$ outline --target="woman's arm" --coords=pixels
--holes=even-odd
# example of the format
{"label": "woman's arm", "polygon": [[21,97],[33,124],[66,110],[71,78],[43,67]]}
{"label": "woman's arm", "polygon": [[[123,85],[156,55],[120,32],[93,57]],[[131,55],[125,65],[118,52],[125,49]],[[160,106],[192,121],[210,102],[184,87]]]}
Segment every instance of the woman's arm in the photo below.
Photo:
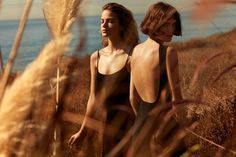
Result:
{"label": "woman's arm", "polygon": [[140,98],[135,87],[134,83],[132,77],[133,79],[132,75],[132,71],[131,73],[130,82],[130,103],[133,110],[136,116],[137,116],[137,112],[138,114],[137,110],[140,99]]}
{"label": "woman's arm", "polygon": [[84,119],[82,124],[80,130],[71,136],[69,140],[68,144],[72,146],[77,140],[81,140],[81,137],[82,139],[85,132],[86,131],[84,131],[87,124],[89,120],[89,117],[91,117],[95,110],[95,95],[96,77],[96,71],[97,65],[96,67],[97,57],[97,52],[96,52],[92,54],[90,58],[90,67],[91,77],[90,88],[90,92],[89,99],[88,99],[86,111]]}
{"label": "woman's arm", "polygon": [[180,87],[179,70],[179,65],[177,51],[171,47],[169,47],[167,48],[166,57],[166,65],[167,69],[168,81],[169,81],[172,94],[172,101],[181,100],[182,100],[181,88]]}
{"label": "woman's arm", "polygon": [[84,119],[82,124],[81,129],[83,129],[87,123],[90,116],[91,117],[93,115],[95,107],[95,94],[96,78],[96,72],[97,64],[96,66],[97,60],[97,52],[95,52],[91,55],[90,60],[90,71],[91,75],[90,90],[89,98],[87,103],[87,107]]}

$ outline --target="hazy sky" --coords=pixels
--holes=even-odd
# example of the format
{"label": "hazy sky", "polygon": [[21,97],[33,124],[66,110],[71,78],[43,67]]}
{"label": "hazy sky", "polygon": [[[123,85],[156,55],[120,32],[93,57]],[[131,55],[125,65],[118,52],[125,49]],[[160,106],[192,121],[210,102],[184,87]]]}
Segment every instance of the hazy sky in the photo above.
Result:
{"label": "hazy sky", "polygon": [[[82,8],[85,15],[100,15],[101,11],[101,7],[106,3],[111,2],[116,2],[122,4],[128,8],[134,13],[144,13],[152,3],[155,3],[159,1],[157,0],[118,0],[114,1],[108,0],[83,0],[83,4],[81,8]],[[0,11],[0,20],[7,19],[19,19],[21,16],[26,0],[2,0],[3,2],[2,7]],[[174,6],[180,11],[191,9],[193,2],[192,0],[164,0],[164,2],[168,2]],[[43,18],[42,9],[42,1],[44,0],[34,0],[32,8],[30,14],[30,18]]]}

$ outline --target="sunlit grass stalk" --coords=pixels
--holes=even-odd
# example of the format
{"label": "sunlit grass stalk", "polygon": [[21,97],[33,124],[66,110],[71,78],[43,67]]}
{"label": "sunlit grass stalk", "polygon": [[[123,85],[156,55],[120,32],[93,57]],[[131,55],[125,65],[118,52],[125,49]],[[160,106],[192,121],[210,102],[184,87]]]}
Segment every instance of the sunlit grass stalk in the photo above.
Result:
{"label": "sunlit grass stalk", "polygon": [[0,75],[2,75],[4,70],[3,65],[4,65],[2,55],[1,46],[0,48],[0,71],[1,69]]}
{"label": "sunlit grass stalk", "polygon": [[[59,66],[60,60],[58,57],[57,62],[57,68],[56,83],[56,103],[55,108],[56,112],[57,112],[59,100],[59,92],[60,78],[60,70]],[[55,129],[54,132],[54,142],[55,140],[54,145],[53,156],[54,156],[56,155],[58,142],[57,141],[57,129]]]}
{"label": "sunlit grass stalk", "polygon": [[[228,151],[224,149],[218,148],[218,149],[215,154],[215,157],[222,157],[227,156],[225,155],[229,152]],[[224,145],[223,147],[227,148],[231,148],[228,146],[232,145],[231,142],[231,138],[229,142],[228,140]],[[235,137],[234,135],[233,137]]]}
{"label": "sunlit grass stalk", "polygon": [[12,49],[10,53],[9,58],[4,71],[3,76],[1,80],[0,87],[0,103],[1,101],[5,91],[7,81],[12,69],[14,62],[15,59],[17,55],[19,46],[22,38],[24,29],[27,21],[28,15],[29,15],[33,0],[27,0],[26,3],[22,16],[20,22],[16,36],[15,40],[13,44]]}
{"label": "sunlit grass stalk", "polygon": [[225,148],[225,147],[218,144],[204,137],[203,137],[200,135],[191,130],[186,128],[186,132],[187,131],[193,135],[209,143],[210,144],[211,144],[217,147],[218,148],[222,149],[231,153],[234,155],[236,155],[236,151],[229,149]]}
{"label": "sunlit grass stalk", "polygon": [[[44,0],[44,6],[43,8],[44,16],[47,22],[47,25],[53,37],[53,38],[57,38],[62,35],[68,32],[71,25],[72,24],[67,22],[70,21],[76,17],[78,10],[79,5],[81,0],[73,0],[69,1],[65,0]],[[58,58],[57,61],[57,69],[56,73],[57,78],[56,85],[56,102],[55,106],[57,111],[58,106],[59,102],[59,95],[60,95],[59,91],[59,87],[60,81],[59,83],[60,71],[59,65],[60,63],[60,58]],[[54,133],[54,138],[55,142],[54,145],[57,143],[57,133],[55,128]],[[54,155],[56,155],[56,146],[54,146],[53,154]]]}
{"label": "sunlit grass stalk", "polygon": [[[153,119],[154,116],[154,121],[152,118],[152,121],[148,120],[148,123],[143,126],[141,131],[138,136],[138,138],[135,143],[134,142],[135,147],[139,147],[139,145],[141,145],[143,140],[147,135],[147,133],[152,126],[152,125],[156,125],[158,124],[153,123],[157,121],[157,118],[162,122],[158,128],[155,132],[155,135],[158,136],[158,133],[164,133],[166,130],[165,126],[169,124],[168,123],[171,117],[173,117],[176,112],[176,109],[177,111],[180,106],[180,108],[185,106],[189,104],[190,103],[202,104],[206,104],[207,103],[199,100],[189,100],[185,99],[187,100],[177,101],[171,102],[166,104],[160,105],[154,108],[149,114]],[[134,134],[139,126],[134,125],[127,133],[123,139],[111,150],[107,156],[115,156],[120,152],[121,152],[134,135]],[[187,133],[184,131],[180,129],[180,130],[176,136],[177,139],[179,139],[179,141],[184,137],[185,137]],[[133,155],[132,153],[137,150],[131,149],[127,152],[128,156],[132,156]],[[177,105],[177,108],[173,109],[168,113],[167,111],[171,109],[172,105]],[[172,140],[176,142],[172,143],[173,146],[175,146],[179,143],[175,140]],[[191,124],[191,128],[193,128],[197,125],[194,124]]]}
{"label": "sunlit grass stalk", "polygon": [[222,76],[226,74],[234,68],[236,68],[236,63],[233,64],[226,68],[213,80],[212,85],[216,83]]}
{"label": "sunlit grass stalk", "polygon": [[[176,149],[177,149],[178,145],[182,139],[188,135],[188,132],[183,128],[180,129],[176,130],[175,134],[174,135],[170,144],[169,144],[167,149],[160,154],[160,156],[168,157],[169,156],[171,157],[171,153]],[[195,123],[192,123],[188,128],[192,130],[193,129],[197,126],[197,125],[196,121]]]}

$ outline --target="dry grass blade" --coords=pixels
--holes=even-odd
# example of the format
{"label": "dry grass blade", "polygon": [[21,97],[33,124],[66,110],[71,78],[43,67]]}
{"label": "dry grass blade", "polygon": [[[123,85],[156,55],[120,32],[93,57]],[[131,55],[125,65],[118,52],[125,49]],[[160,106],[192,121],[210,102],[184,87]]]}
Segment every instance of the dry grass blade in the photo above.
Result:
{"label": "dry grass blade", "polygon": [[[149,114],[148,118],[142,126],[141,129],[136,136],[135,141],[134,139],[133,144],[135,147],[129,150],[128,155],[132,156],[135,155],[139,155],[144,156],[147,152],[148,151],[143,151],[139,152],[139,149],[143,149],[141,148],[148,144],[143,141],[147,141],[146,140],[151,142],[152,137],[155,140],[151,143],[153,151],[161,156],[168,156],[173,153],[177,153],[178,151],[182,151],[182,149],[186,149],[181,145],[182,148],[179,147],[182,142],[182,140],[186,135],[178,121],[175,119],[175,115],[177,108],[178,107],[184,107],[182,106],[177,106],[175,109],[171,109],[173,104],[177,105],[186,103],[188,101],[181,101],[179,102],[174,102],[166,104],[160,105],[153,109]],[[174,138],[178,139],[177,142]],[[177,150],[177,152],[174,151]]]}
{"label": "dry grass blade", "polygon": [[174,104],[174,106],[183,105],[187,105],[191,103],[198,104],[203,104],[208,105],[208,103],[199,99],[200,100],[188,99],[182,99],[184,100],[175,101],[167,103],[163,105],[161,105],[157,107],[154,108],[150,113],[150,115],[154,115],[160,112],[160,110],[162,110],[172,107]]}
{"label": "dry grass blade", "polygon": [[[120,152],[121,152],[123,148],[124,148],[134,135],[134,134],[136,131],[140,126],[137,122],[136,124],[132,126],[132,127],[126,134],[122,139],[109,153],[109,154],[106,155],[109,157],[115,156]],[[159,112],[160,112],[165,109],[167,108],[165,107],[157,107],[160,109],[156,110],[155,114],[157,114],[158,116]],[[128,156],[130,156],[131,151],[131,149],[129,153],[128,151]]]}
{"label": "dry grass blade", "polygon": [[207,58],[197,65],[197,66],[193,74],[193,77],[190,85],[193,86],[194,86],[194,85],[197,81],[200,73],[206,66],[207,68],[207,64],[208,64],[215,59],[224,55],[229,54],[229,52],[222,52],[218,53],[208,58]]}
{"label": "dry grass blade", "polygon": [[10,138],[14,133],[19,131],[20,127],[19,126],[23,124],[25,119],[32,110],[34,106],[40,106],[40,105],[44,99],[47,87],[45,84],[52,75],[56,68],[55,66],[57,62],[57,58],[63,55],[70,40],[70,34],[67,35],[52,41],[46,45],[36,60],[30,65],[26,69],[19,78],[15,80],[11,87],[7,89],[1,103],[0,114],[0,124],[1,122],[0,131],[0,153],[1,155],[6,147],[7,149],[7,144]]}
{"label": "dry grass blade", "polygon": [[[136,141],[134,145],[138,148],[139,144],[141,146],[143,139],[145,139],[150,129],[153,129],[153,125],[157,125],[153,123],[157,121],[157,119],[164,119],[164,121],[159,128],[157,132],[163,132],[168,130],[164,130],[164,126],[166,126],[170,119],[173,115],[174,114],[176,109],[172,111],[168,114],[166,114],[168,110],[172,107],[173,104],[177,105],[182,104],[187,104],[190,102],[192,102],[199,103],[199,102],[191,100],[186,100],[184,101],[177,102],[161,105],[156,107],[156,108],[151,111],[149,115],[155,118],[148,120],[148,122],[141,128],[143,128],[139,134]],[[138,124],[135,124],[129,131],[126,135],[116,146],[107,156],[115,156],[120,152],[121,152],[123,148],[124,148],[134,135],[134,134],[139,126]],[[186,133],[183,133],[181,130],[177,136],[179,140],[181,140],[184,136],[185,138]],[[131,148],[128,153],[128,156],[133,155],[132,153],[137,151]],[[172,145],[174,146],[178,145],[178,143],[177,142]]]}
{"label": "dry grass blade", "polygon": [[[160,156],[164,156],[166,157],[170,156],[171,157],[171,152],[172,154],[174,150],[175,152],[175,149],[177,149],[179,143],[180,145],[181,140],[188,135],[188,132],[183,128],[176,130],[176,132],[173,137],[171,142],[168,146],[168,148],[164,150],[165,151],[161,153]],[[192,123],[189,128],[190,129],[192,129],[190,130],[194,129],[197,125],[196,121],[195,123]]]}
{"label": "dry grass blade", "polygon": [[221,77],[230,71],[234,68],[236,68],[236,63],[224,69],[215,79],[212,84],[212,85],[216,83]]}
{"label": "dry grass blade", "polygon": [[236,155],[236,152],[234,150],[228,149],[214,142],[203,137],[199,135],[193,131],[189,129],[186,129],[186,131],[187,131],[193,135],[211,144],[219,148],[227,151],[233,154],[234,155]]}
{"label": "dry grass blade", "polygon": [[20,23],[18,29],[15,40],[13,44],[12,49],[9,56],[8,63],[6,65],[3,76],[1,80],[0,87],[0,103],[3,97],[6,85],[9,75],[11,72],[18,50],[23,34],[23,33],[27,20],[32,4],[32,0],[27,0]]}
{"label": "dry grass blade", "polygon": [[2,75],[4,70],[3,65],[4,64],[3,61],[1,48],[0,46],[0,71],[1,69],[0,75]]}

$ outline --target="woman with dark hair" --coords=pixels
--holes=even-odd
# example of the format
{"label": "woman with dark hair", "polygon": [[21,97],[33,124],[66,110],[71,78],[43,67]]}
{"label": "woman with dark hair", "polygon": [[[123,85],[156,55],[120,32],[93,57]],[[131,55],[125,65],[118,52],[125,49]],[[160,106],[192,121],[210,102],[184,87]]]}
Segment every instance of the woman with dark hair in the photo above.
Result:
{"label": "woman with dark hair", "polygon": [[[150,142],[155,129],[159,125],[154,117],[155,116],[150,116],[150,112],[153,108],[171,101],[181,100],[182,98],[179,80],[178,58],[176,50],[173,48],[164,44],[166,42],[170,42],[173,35],[181,36],[181,25],[180,16],[176,9],[172,6],[162,2],[160,2],[152,5],[149,9],[141,24],[141,31],[148,36],[147,40],[139,44],[135,47],[132,55],[131,64],[130,100],[132,107],[137,116],[135,124],[136,129],[134,139],[134,146],[133,150],[134,156],[150,156]],[[142,129],[145,129],[147,123],[153,123],[145,135],[141,136],[146,136],[143,140],[138,142]],[[145,152],[145,154],[141,153]]]}
{"label": "woman with dark hair", "polygon": [[79,131],[70,138],[69,143],[70,145],[74,144],[78,139],[79,141],[85,132],[87,123],[89,123],[89,118],[95,118],[104,124],[99,131],[101,136],[99,136],[101,140],[103,155],[107,154],[123,137],[132,124],[132,118],[134,121],[134,116],[129,100],[130,67],[129,63],[130,55],[134,47],[139,41],[136,23],[131,12],[128,9],[121,5],[116,3],[109,3],[103,6],[101,18],[100,33],[101,33],[103,48],[94,52],[91,56],[90,62],[91,78],[90,93],[84,120]]}

